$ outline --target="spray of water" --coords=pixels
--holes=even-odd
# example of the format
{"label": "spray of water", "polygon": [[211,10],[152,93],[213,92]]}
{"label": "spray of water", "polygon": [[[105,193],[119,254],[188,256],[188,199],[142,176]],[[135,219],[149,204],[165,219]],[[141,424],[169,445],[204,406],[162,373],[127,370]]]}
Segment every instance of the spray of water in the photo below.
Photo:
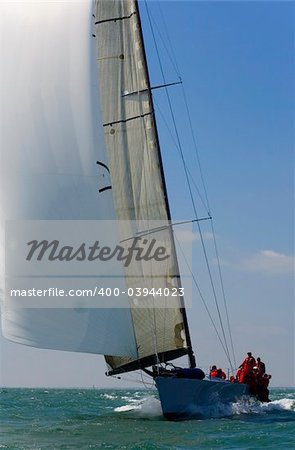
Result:
{"label": "spray of water", "polygon": [[[264,414],[283,411],[295,411],[295,398],[285,398],[267,403],[261,403],[253,399],[247,397],[235,403],[225,404],[218,402],[204,406],[194,407],[190,412],[190,416],[197,418],[220,418],[245,415],[253,415]],[[150,418],[155,418],[162,416],[161,405],[159,400],[153,396],[149,396],[142,398],[128,398],[128,404],[118,407],[113,410],[117,413],[131,413],[133,417]]]}

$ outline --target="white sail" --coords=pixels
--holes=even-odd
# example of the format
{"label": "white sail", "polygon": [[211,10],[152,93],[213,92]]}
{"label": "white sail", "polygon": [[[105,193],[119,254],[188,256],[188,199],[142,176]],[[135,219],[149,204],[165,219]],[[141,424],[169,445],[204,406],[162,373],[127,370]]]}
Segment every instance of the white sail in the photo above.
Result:
{"label": "white sail", "polygon": [[[150,221],[160,220],[168,225],[169,213],[167,209],[167,203],[152,102],[147,71],[137,2],[133,0],[97,0],[95,14],[98,73],[102,111],[112,185],[112,189],[117,219],[132,221],[128,235],[134,235],[138,229],[151,229]],[[151,298],[140,299],[139,305],[130,298],[133,323],[138,349],[138,360],[107,356],[106,359],[113,373],[147,366],[162,360],[166,361],[182,355],[188,352],[181,298],[167,297],[162,307],[154,309],[155,299]],[[152,264],[148,267],[141,267],[135,262],[126,269],[127,285],[163,288],[171,288],[179,285],[177,264],[170,227],[160,233],[155,233],[155,238],[159,239],[172,256],[159,277]],[[141,225],[136,227],[137,220]]]}
{"label": "white sail", "polygon": [[[2,219],[56,220],[61,219],[116,219],[125,223],[120,228],[121,238],[132,237],[139,230],[149,230],[153,220],[168,224],[169,215],[146,65],[136,2],[132,0],[97,1],[94,15],[92,1],[78,2],[38,2],[7,3],[1,5],[3,24],[13,38],[6,42],[3,78],[5,92],[2,110],[1,197]],[[116,372],[148,366],[158,361],[173,359],[189,352],[182,301],[180,297],[166,298],[156,305],[153,296],[138,300],[125,296],[125,307],[109,309],[34,309],[14,308],[5,303],[2,313],[2,326],[5,337],[16,342],[39,347],[106,354],[111,371]],[[155,235],[172,256],[163,266],[133,264],[124,269],[127,287],[170,288],[179,286],[178,270],[170,227]],[[102,177],[99,180],[97,160],[101,163]]]}
{"label": "white sail", "polygon": [[[20,219],[88,219],[115,218],[110,191],[103,196],[98,196],[99,182],[97,159],[107,163],[99,106],[97,83],[92,1],[70,2],[57,1],[44,3],[39,1],[1,2],[1,27],[3,35],[1,42],[2,67],[1,78],[3,91],[1,99],[1,155],[0,172],[1,194],[1,220]],[[29,309],[13,308],[7,301],[2,308],[2,328],[4,336],[13,341],[32,346],[55,349],[131,356],[136,357],[137,353],[127,295],[125,309]]]}

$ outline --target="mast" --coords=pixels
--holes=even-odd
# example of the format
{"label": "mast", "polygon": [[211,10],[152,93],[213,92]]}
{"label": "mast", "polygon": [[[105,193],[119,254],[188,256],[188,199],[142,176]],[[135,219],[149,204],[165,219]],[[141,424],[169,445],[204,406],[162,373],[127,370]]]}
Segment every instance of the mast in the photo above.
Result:
{"label": "mast", "polygon": [[[159,162],[160,164],[160,170],[162,178],[163,189],[165,198],[165,202],[167,211],[168,219],[171,223],[171,214],[164,172],[158,132],[156,120],[151,86],[147,60],[144,40],[141,21],[140,13],[138,4],[138,0],[133,0],[134,2],[135,9],[138,22],[140,36],[142,45],[143,59],[144,66],[147,78],[147,82],[151,105],[152,113],[152,118],[154,125],[155,134],[157,145]],[[191,341],[190,333],[188,323],[186,311],[184,301],[182,296],[181,301],[182,306],[181,311],[183,318],[184,328],[186,337],[188,352],[189,364],[191,368],[196,367],[196,363]],[[173,251],[176,256],[175,242],[173,232],[171,229],[171,239],[173,247]],[[179,267],[177,257],[175,258],[177,273],[179,273]],[[178,287],[181,287],[181,281],[180,274],[177,278]]]}

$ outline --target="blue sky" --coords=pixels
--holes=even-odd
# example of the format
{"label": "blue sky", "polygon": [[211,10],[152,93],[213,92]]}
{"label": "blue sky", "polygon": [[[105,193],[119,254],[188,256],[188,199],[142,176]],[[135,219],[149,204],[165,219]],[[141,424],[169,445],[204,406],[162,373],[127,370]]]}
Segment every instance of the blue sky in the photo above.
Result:
{"label": "blue sky", "polygon": [[[172,2],[164,2],[161,7],[171,30],[170,34],[188,98],[214,221],[229,307],[237,360],[241,358],[248,348],[265,359],[276,378],[276,384],[294,384],[293,328],[294,284],[293,222],[294,168],[293,154],[294,140],[294,4],[285,2]],[[176,186],[175,179],[186,185],[178,157],[170,157],[177,154],[164,131],[162,149],[166,160],[167,176],[172,207],[176,216],[182,208],[184,216],[193,217],[188,205],[182,200],[188,195],[185,187]],[[216,351],[210,328],[204,326],[206,319],[195,296],[193,310],[190,314],[192,337],[203,365],[209,364],[212,353],[222,365],[222,357]],[[182,134],[184,151],[188,157],[190,170],[199,178],[197,170],[191,159],[192,144],[188,137],[189,133],[182,120],[183,108],[175,88],[170,88]],[[196,240],[194,265],[196,273],[204,284],[206,277],[200,266],[199,260],[202,256]],[[284,373],[279,369],[284,354]],[[201,217],[206,212],[200,207],[198,212]],[[172,68],[167,79],[173,81]],[[158,7],[154,5],[154,18]]]}
{"label": "blue sky", "polygon": [[[294,385],[294,199],[294,4],[290,2],[233,2],[166,1],[159,3],[149,2],[150,12],[165,36],[161,14],[162,10],[187,96],[213,216],[238,363],[249,350],[264,360],[273,376],[273,385]],[[104,364],[101,357],[32,349],[5,342],[1,337],[2,360],[1,385],[64,386],[123,386],[118,382],[104,378]],[[191,219],[193,215],[180,158],[160,113],[158,113],[158,122],[172,213],[176,218]],[[215,363],[224,367],[225,359],[196,292],[192,308],[188,312],[192,337],[200,365],[205,367]],[[196,165],[180,87],[170,87],[170,92],[184,150],[190,170],[197,184],[201,188],[199,173]],[[142,13],[152,84],[157,85],[162,83],[144,6],[141,2]],[[212,304],[203,267],[199,239],[193,241],[194,256],[193,267],[197,277],[208,296],[208,305]],[[177,81],[177,75],[164,51],[156,30],[167,82]],[[155,101],[171,125],[164,92],[156,92]],[[202,227],[207,237],[208,244],[212,246],[209,223],[203,223]],[[197,199],[198,215],[205,216],[206,212]],[[214,256],[209,249],[214,270]]]}
{"label": "blue sky", "polygon": [[[294,385],[294,322],[293,318],[294,296],[294,251],[293,247],[294,187],[294,3],[287,2],[163,2],[161,6],[170,29],[170,35],[182,76],[189,104],[213,216],[230,314],[237,359],[240,360],[248,348],[265,359],[278,384]],[[164,131],[162,148],[166,163],[168,184],[173,212],[177,216],[181,208],[185,217],[194,216],[184,200],[187,194],[180,160],[168,134]],[[189,313],[193,340],[202,365],[210,364],[211,354],[222,364],[222,353],[217,351],[208,323],[196,295],[193,299],[193,310]],[[181,133],[183,146],[190,170],[196,174],[195,181],[200,179],[192,159],[192,143],[183,119],[183,108],[176,88],[170,88]],[[194,269],[202,284],[206,284],[206,276],[201,270],[199,242],[194,242]],[[158,8],[156,4],[150,4],[155,18]],[[166,80],[174,81],[172,67]],[[161,77],[154,69],[155,82]],[[199,217],[206,212],[198,206]],[[282,354],[285,370],[281,370]]]}

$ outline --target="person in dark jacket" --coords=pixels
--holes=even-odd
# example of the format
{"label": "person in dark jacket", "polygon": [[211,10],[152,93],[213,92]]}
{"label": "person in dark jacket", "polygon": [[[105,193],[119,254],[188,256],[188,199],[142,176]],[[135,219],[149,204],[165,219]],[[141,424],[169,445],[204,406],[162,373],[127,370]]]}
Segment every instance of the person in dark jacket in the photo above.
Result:
{"label": "person in dark jacket", "polygon": [[265,374],[266,370],[265,363],[261,361],[261,358],[259,357],[257,357],[257,361],[256,365],[258,368],[258,373],[261,375]]}

